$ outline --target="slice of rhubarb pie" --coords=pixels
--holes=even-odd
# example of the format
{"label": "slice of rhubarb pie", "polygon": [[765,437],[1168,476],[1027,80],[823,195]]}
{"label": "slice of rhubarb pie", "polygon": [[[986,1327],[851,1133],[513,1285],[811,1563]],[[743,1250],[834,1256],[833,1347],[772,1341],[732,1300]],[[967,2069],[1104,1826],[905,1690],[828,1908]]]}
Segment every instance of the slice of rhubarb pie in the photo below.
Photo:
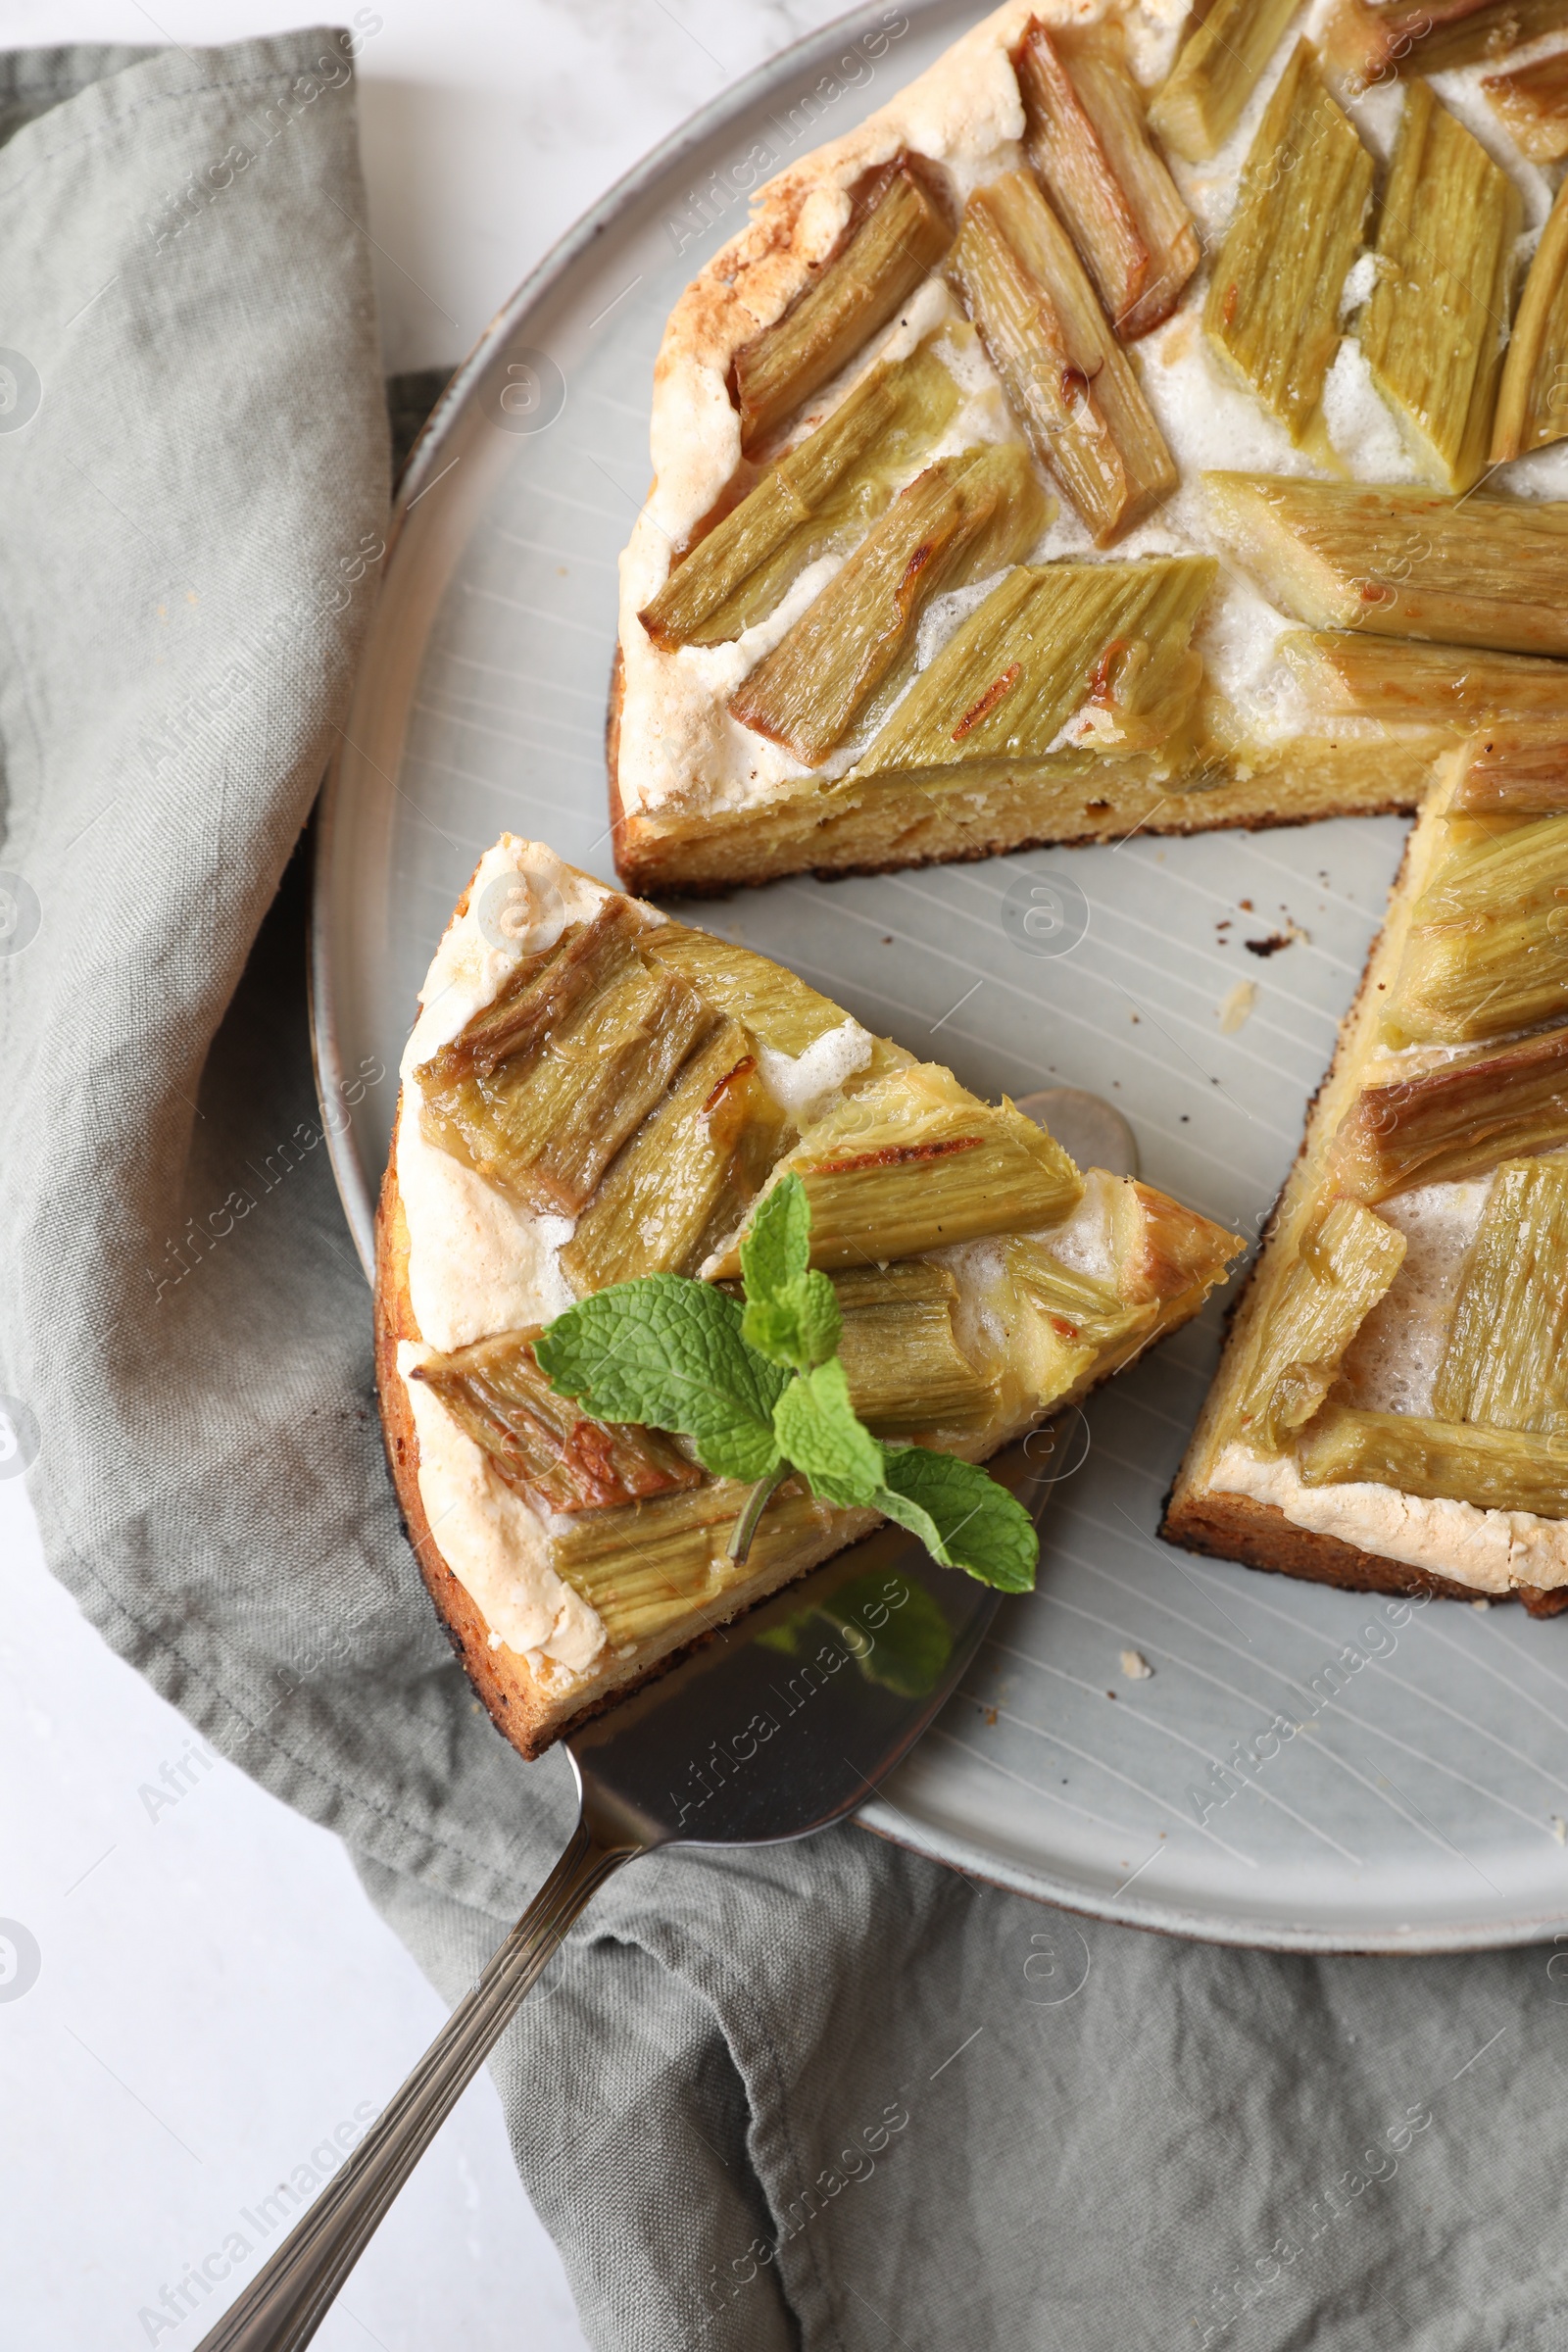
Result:
{"label": "slice of rhubarb pie", "polygon": [[1235,1323],[1216,1382],[1168,1504],[1164,1533],[1190,1547],[1346,1587],[1519,1598],[1537,1616],[1568,1608],[1568,736],[1496,728],[1454,755],[1411,838],[1391,909]]}
{"label": "slice of rhubarb pie", "polygon": [[[895,1462],[913,1446],[976,1463],[1095,1385],[1195,1312],[1242,1244],[1149,1186],[1075,1166],[1058,1145],[1011,1104],[982,1102],[947,1071],[875,1037],[782,966],[605,887],[537,846],[507,836],[486,854],[436,953],[403,1064],[399,1117],[377,1221],[377,1368],[388,1455],[410,1535],[435,1603],[495,1721],[529,1755],[690,1642],[878,1523],[874,1508],[835,1505],[787,1470],[763,1493],[705,1468],[688,1432],[592,1415],[560,1379],[550,1338],[584,1302],[654,1279],[732,1293],[762,1206],[792,1188],[808,1241],[817,1316],[825,1300],[857,1428]],[[742,1559],[732,1540],[749,1498],[756,1523]]]}
{"label": "slice of rhubarb pie", "polygon": [[609,754],[617,863],[629,888],[705,891],[800,870],[875,870],[1060,842],[1415,808],[1441,756],[1476,726],[1568,716],[1568,202],[1543,168],[1568,152],[1568,1],[1219,0],[1189,15],[1161,0],[1012,0],[848,134],[788,165],[758,193],[751,221],[705,266],[669,317],[654,376],[651,493],[623,556]]}

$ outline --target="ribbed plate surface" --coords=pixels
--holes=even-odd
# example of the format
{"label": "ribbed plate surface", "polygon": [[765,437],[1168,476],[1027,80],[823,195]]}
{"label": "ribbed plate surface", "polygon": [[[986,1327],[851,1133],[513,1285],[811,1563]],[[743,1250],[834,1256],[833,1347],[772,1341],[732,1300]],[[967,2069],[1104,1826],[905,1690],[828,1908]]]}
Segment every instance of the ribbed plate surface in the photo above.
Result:
{"label": "ribbed plate surface", "polygon": [[[975,1873],[1062,1904],[1175,1932],[1278,1947],[1434,1950],[1544,1938],[1568,1924],[1567,1624],[1438,1602],[1394,1627],[1381,1602],[1196,1560],[1158,1544],[1152,1529],[1214,1358],[1214,1311],[1093,1401],[1047,1525],[1039,1592],[1006,1610],[972,1683],[865,1818],[875,1828]],[[906,16],[874,8],[792,52],[711,108],[607,199],[512,303],[455,383],[416,457],[322,830],[314,950],[316,1051],[332,1116],[334,1164],[363,1255],[391,1125],[396,1068],[427,959],[481,849],[508,827],[611,879],[602,725],[615,627],[615,561],[648,485],[647,391],[663,318],[691,271],[742,219],[747,159],[762,143],[778,164],[846,128],[930,60],[979,12],[940,1]],[[791,964],[861,1019],[992,1095],[1068,1082],[1106,1094],[1134,1123],[1146,1178],[1252,1234],[1273,1201],[1382,910],[1403,827],[1376,821],[1050,853],[872,880],[788,883],[690,909],[692,918]],[[1264,1754],[1233,1795],[1197,1818],[1212,1766],[1260,1734]],[[1227,1035],[1218,1008],[1239,982],[1257,988],[1250,1017]],[[1122,1649],[1139,1650],[1155,1673],[1130,1681]],[[1244,943],[1284,933],[1291,943],[1259,958]]]}

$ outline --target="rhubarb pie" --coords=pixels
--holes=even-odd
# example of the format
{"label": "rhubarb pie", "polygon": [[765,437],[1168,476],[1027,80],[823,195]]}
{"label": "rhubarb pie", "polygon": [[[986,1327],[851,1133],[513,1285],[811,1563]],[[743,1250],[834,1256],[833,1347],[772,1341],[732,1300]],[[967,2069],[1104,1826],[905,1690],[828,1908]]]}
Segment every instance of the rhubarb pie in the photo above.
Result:
{"label": "rhubarb pie", "polygon": [[710,1629],[876,1525],[874,1511],[830,1507],[791,1478],[767,1500],[743,1566],[726,1547],[749,1490],[704,1471],[689,1446],[655,1428],[597,1421],[551,1386],[534,1351],[542,1331],[577,1301],[654,1273],[731,1283],[754,1206],[787,1176],[799,1176],[809,1205],[811,1258],[835,1286],[851,1402],[873,1434],[979,1460],[1079,1396],[1197,1311],[1241,1241],[1142,1183],[1076,1167],[1062,1149],[1010,1103],[984,1103],[944,1069],[872,1035],[782,966],[596,883],[537,846],[506,836],[486,854],[434,956],[404,1060],[397,1129],[377,1220],[377,1369],[388,1454],[410,1535],[434,1600],[496,1722],[529,1755]]}
{"label": "rhubarb pie", "polygon": [[623,556],[610,750],[617,864],[629,888],[700,892],[802,870],[872,870],[1061,842],[1416,808],[1441,758],[1474,728],[1563,717],[1568,601],[1568,211],[1553,199],[1554,165],[1568,152],[1568,0],[1216,1],[1191,18],[1168,0],[1102,9],[1016,0],[986,18],[857,129],[781,170],[670,315],[654,377],[653,488]]}
{"label": "rhubarb pie", "polygon": [[1391,910],[1230,1337],[1226,1354],[1168,1505],[1164,1533],[1189,1547],[1354,1588],[1520,1598],[1538,1616],[1568,1608],[1568,737],[1498,727],[1452,754],[1412,836]]}

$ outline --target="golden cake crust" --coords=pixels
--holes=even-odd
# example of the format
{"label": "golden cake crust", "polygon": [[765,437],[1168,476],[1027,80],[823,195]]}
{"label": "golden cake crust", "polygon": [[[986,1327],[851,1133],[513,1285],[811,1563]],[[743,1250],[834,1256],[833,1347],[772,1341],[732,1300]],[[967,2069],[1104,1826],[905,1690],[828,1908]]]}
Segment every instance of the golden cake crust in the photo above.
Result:
{"label": "golden cake crust", "polygon": [[431,1530],[418,1485],[419,1448],[406,1383],[398,1372],[398,1344],[420,1339],[408,1288],[409,1234],[397,1181],[395,1140],[377,1209],[374,1323],[376,1382],[386,1455],[407,1533],[425,1585],[453,1647],[493,1720],[525,1757],[535,1756],[553,1739],[551,1700],[522,1658],[507,1648],[491,1649],[487,1627],[476,1604],[444,1559]]}
{"label": "golden cake crust", "polygon": [[1189,836],[1224,828],[1251,831],[1299,825],[1333,817],[1414,814],[1430,782],[1432,742],[1381,743],[1360,771],[1332,745],[1314,768],[1299,746],[1286,747],[1293,798],[1284,806],[1274,770],[1262,764],[1248,781],[1182,793],[1128,781],[1105,766],[1090,785],[1041,779],[1030,789],[1004,783],[986,792],[967,779],[946,808],[930,798],[919,823],[891,844],[877,819],[875,782],[755,808],[730,821],[659,818],[625,810],[617,774],[625,686],[623,656],[617,645],[607,705],[606,757],[614,862],[625,889],[637,897],[710,897],[806,871],[822,880],[983,859],[1032,849],[1120,841],[1134,832]]}
{"label": "golden cake crust", "polygon": [[1169,1499],[1160,1531],[1164,1539],[1194,1552],[1354,1592],[1432,1595],[1471,1602],[1516,1596],[1534,1617],[1551,1617],[1568,1608],[1568,1587],[1548,1591],[1520,1585],[1508,1595],[1480,1595],[1471,1588],[1412,1564],[1371,1553],[1331,1537],[1295,1526],[1277,1507],[1245,1495],[1213,1489],[1198,1492],[1190,1488]]}

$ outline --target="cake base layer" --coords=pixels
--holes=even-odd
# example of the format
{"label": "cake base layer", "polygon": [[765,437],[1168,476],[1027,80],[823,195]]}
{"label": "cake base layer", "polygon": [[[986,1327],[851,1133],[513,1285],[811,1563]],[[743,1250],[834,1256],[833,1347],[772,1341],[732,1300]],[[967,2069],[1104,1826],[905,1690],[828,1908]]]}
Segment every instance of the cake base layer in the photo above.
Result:
{"label": "cake base layer", "polygon": [[1169,1496],[1159,1533],[1166,1541],[1198,1553],[1349,1591],[1429,1595],[1465,1601],[1518,1598],[1531,1615],[1546,1619],[1568,1609],[1568,1587],[1546,1590],[1519,1585],[1512,1594],[1480,1594],[1472,1588],[1412,1564],[1365,1551],[1331,1537],[1296,1526],[1276,1507],[1248,1496],[1211,1488],[1197,1493],[1189,1487]]}
{"label": "cake base layer", "polygon": [[1374,739],[1304,738],[1231,758],[1229,772],[1198,789],[1166,775],[1152,758],[1116,760],[1069,750],[1033,761],[974,763],[824,783],[805,778],[791,795],[729,810],[646,813],[624,809],[618,789],[619,677],[616,667],[607,736],[615,862],[626,889],[644,897],[711,895],[808,870],[822,878],[980,859],[1034,848],[1121,841],[1136,832],[1169,835],[1299,824],[1333,817],[1414,813],[1429,784],[1434,762],[1454,742],[1451,733],[1421,727]]}

